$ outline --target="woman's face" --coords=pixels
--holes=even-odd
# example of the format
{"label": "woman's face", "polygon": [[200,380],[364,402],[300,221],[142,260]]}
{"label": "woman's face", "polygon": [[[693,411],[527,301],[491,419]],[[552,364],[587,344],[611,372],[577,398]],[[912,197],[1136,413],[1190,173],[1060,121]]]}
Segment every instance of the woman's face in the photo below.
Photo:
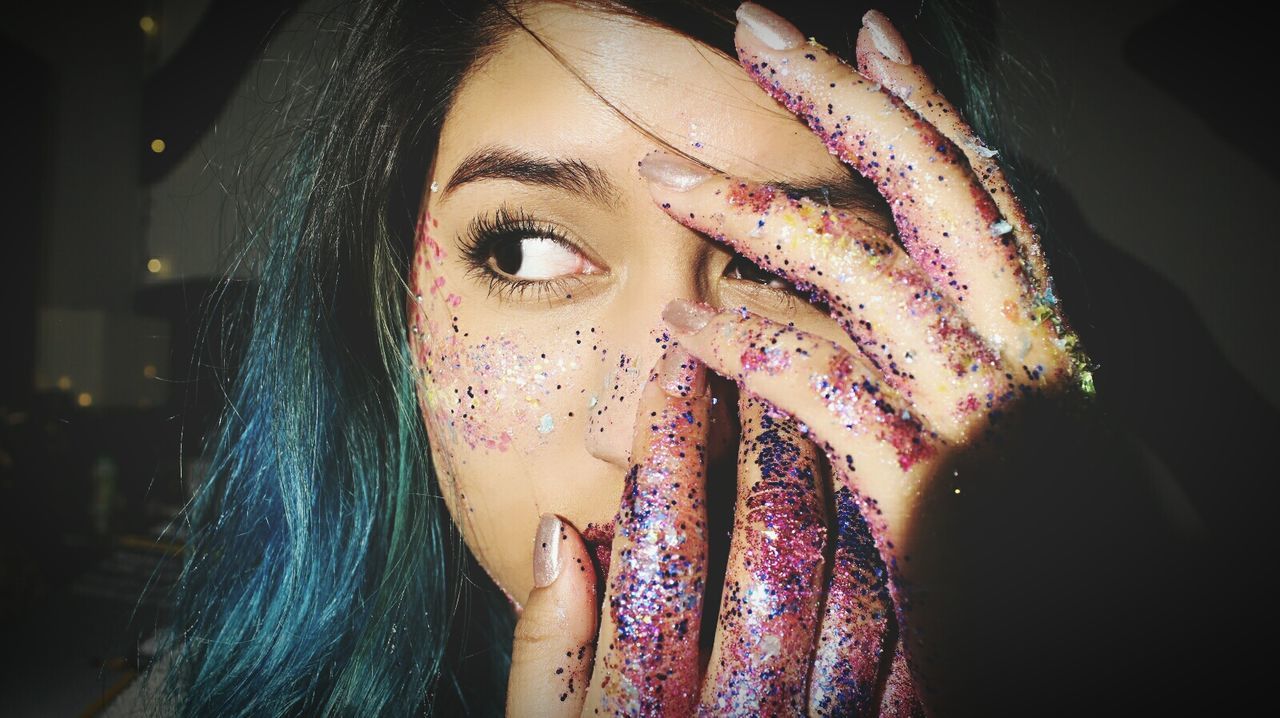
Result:
{"label": "woman's face", "polygon": [[651,199],[636,164],[658,145],[603,101],[669,144],[733,175],[806,187],[848,187],[850,174],[808,129],[761,91],[735,62],[681,36],[628,19],[552,4],[527,6],[526,24],[580,73],[588,88],[526,33],[518,30],[462,87],[444,124],[421,215],[414,272],[413,340],[422,409],[445,499],[472,550],[501,587],[522,605],[532,587],[531,547],[540,514],[554,512],[606,544],[628,466],[638,394],[665,341],[660,312],[671,298],[686,298],[718,306],[741,306],[848,343],[834,323],[783,283],[756,270],[728,249],[672,221]]}

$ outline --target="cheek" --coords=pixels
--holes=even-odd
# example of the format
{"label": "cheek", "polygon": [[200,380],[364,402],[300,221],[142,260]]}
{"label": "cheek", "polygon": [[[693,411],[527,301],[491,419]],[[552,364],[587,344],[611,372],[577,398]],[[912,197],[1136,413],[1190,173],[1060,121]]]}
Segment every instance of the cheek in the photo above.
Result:
{"label": "cheek", "polygon": [[457,287],[446,287],[447,282],[444,272],[444,261],[449,255],[438,238],[439,222],[428,212],[424,212],[417,225],[413,278],[413,288],[416,294],[417,304],[421,306],[429,299],[432,303],[440,303],[454,309],[460,306],[463,297],[454,291]]}
{"label": "cheek", "polygon": [[449,255],[434,235],[435,223],[427,212],[420,226],[412,285],[411,336],[421,407],[434,450],[448,456],[454,469],[480,454],[509,454],[513,452],[545,452],[567,442],[572,434],[581,443],[582,431],[570,432],[571,426],[583,427],[601,370],[610,359],[600,330],[592,326],[564,329],[552,312],[496,311],[497,301],[486,296],[486,289],[453,266],[444,265]]}
{"label": "cheek", "polygon": [[587,407],[589,391],[583,384],[583,376],[596,373],[585,369],[593,359],[564,345],[563,341],[536,339],[520,330],[476,337],[466,330],[467,319],[459,314],[445,329],[445,335],[425,334],[416,351],[421,370],[420,394],[429,431],[455,455],[459,452],[486,452],[539,451],[568,440],[566,429],[578,421]]}

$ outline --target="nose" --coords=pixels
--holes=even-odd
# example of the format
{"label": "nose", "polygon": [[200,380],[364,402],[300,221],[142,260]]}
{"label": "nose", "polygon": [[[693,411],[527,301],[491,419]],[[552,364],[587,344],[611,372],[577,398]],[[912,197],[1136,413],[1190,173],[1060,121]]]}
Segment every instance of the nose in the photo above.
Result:
{"label": "nose", "polygon": [[592,398],[585,442],[587,451],[596,458],[624,469],[629,468],[639,397],[653,367],[670,343],[661,315],[666,303],[675,297],[703,301],[706,294],[705,268],[707,260],[703,242],[693,237],[685,237],[685,246],[695,248],[688,256],[673,257],[670,253],[642,266],[633,266],[620,290],[611,300],[601,321],[608,327],[607,340],[615,358],[602,374],[597,393]]}

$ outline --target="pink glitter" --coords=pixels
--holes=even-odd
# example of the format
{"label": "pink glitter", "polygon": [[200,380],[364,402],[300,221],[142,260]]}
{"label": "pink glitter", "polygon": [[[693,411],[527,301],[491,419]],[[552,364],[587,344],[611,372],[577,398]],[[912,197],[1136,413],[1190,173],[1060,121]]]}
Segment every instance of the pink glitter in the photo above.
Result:
{"label": "pink glitter", "polygon": [[788,352],[777,347],[767,347],[761,348],[751,347],[742,353],[740,360],[745,371],[752,372],[762,371],[770,375],[777,375],[789,369],[791,365],[790,356]]}

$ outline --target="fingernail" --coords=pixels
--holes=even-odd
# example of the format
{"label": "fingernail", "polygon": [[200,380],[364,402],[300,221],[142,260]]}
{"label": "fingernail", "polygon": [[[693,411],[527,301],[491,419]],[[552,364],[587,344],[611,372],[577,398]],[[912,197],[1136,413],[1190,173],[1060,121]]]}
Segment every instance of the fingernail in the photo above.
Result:
{"label": "fingernail", "polygon": [[662,319],[679,332],[694,333],[705,327],[716,314],[716,310],[704,304],[690,302],[683,299],[673,299],[663,308]]}
{"label": "fingernail", "polygon": [[660,360],[658,371],[658,380],[663,390],[667,395],[678,398],[683,397],[700,396],[706,386],[706,370],[702,362],[693,357],[688,351],[677,345],[672,345]]}
{"label": "fingernail", "polygon": [[682,157],[661,151],[657,151],[648,155],[641,161],[639,172],[645,179],[678,191],[686,191],[700,184],[712,175],[707,169]]}
{"label": "fingernail", "polygon": [[561,520],[555,514],[548,513],[541,516],[536,535],[533,556],[533,564],[534,584],[536,588],[544,588],[554,583],[560,571],[560,550],[562,527]]}
{"label": "fingernail", "polygon": [[803,43],[805,38],[795,26],[775,13],[762,6],[746,1],[736,10],[736,16],[739,22],[744,25],[765,45],[775,50],[787,50],[797,47]]}
{"label": "fingernail", "polygon": [[899,64],[908,65],[912,63],[911,54],[903,38],[896,28],[882,12],[873,9],[864,14],[862,20],[863,26],[867,29],[873,44],[877,51],[892,61]]}

